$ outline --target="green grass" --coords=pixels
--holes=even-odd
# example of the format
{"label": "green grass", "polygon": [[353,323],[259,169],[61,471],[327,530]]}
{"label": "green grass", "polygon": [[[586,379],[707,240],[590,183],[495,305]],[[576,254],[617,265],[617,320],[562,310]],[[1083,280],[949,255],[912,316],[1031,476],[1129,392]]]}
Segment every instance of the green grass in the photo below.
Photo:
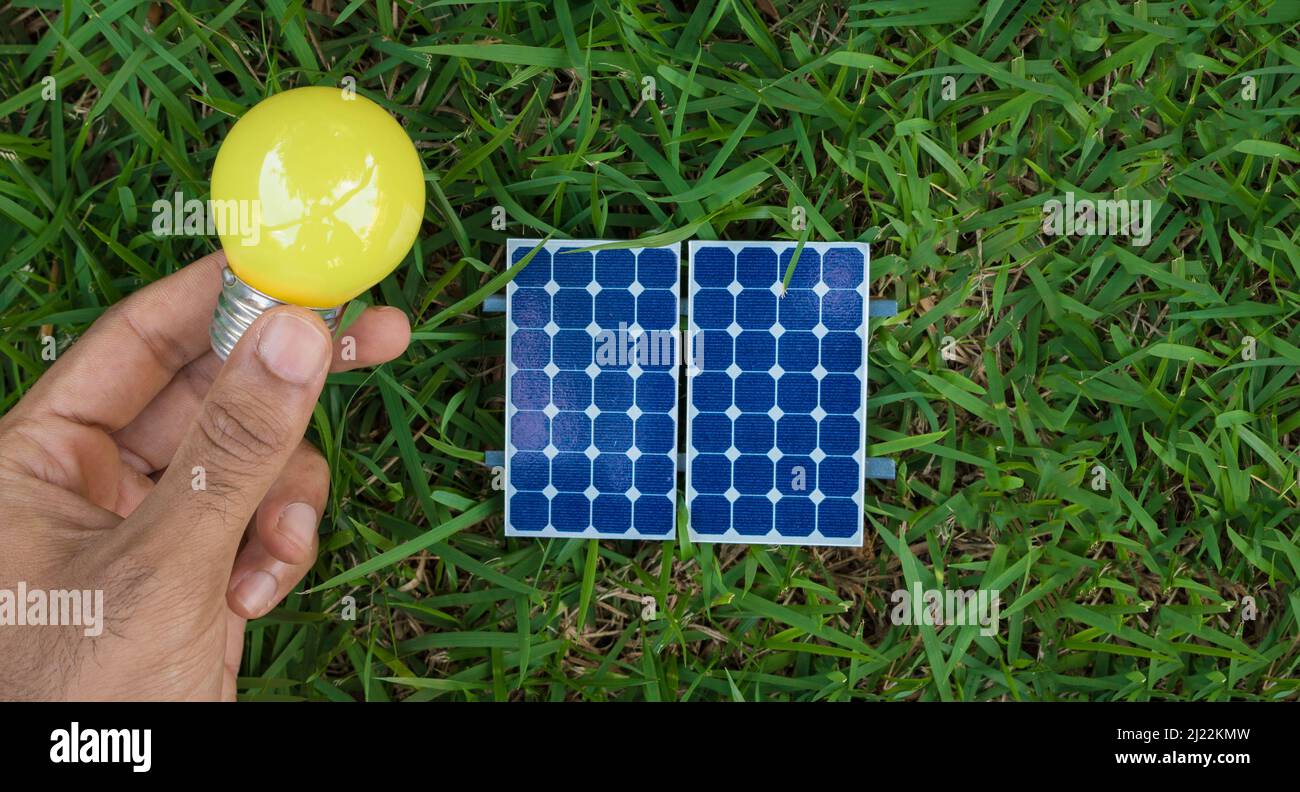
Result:
{"label": "green grass", "polygon": [[[112,302],[213,248],[214,240],[152,237],[150,204],[178,190],[203,197],[216,149],[236,116],[269,92],[355,77],[358,90],[389,108],[417,141],[429,179],[425,230],[408,259],[370,297],[407,310],[416,329],[408,355],[379,370],[333,376],[311,430],[333,465],[333,492],[310,590],[250,627],[241,694],[249,698],[374,699],[1296,699],[1298,692],[1300,397],[1300,202],[1300,26],[1297,2],[868,2],[534,3],[198,2],[151,11],[131,0],[102,4],[41,0],[0,10],[0,169],[0,410],[9,408],[44,370],[39,337],[46,326],[67,344]],[[506,539],[482,451],[502,447],[502,319],[479,310],[504,268],[505,237],[546,235],[673,242],[690,238],[856,239],[873,243],[873,295],[899,300],[900,316],[872,324],[870,450],[897,458],[898,480],[868,485],[866,546],[860,550]],[[992,638],[971,627],[892,626],[889,594],[912,585],[1001,589],[1004,621]],[[1153,241],[1042,235],[1043,202],[1066,194],[1153,200]],[[59,102],[41,100],[41,77],[55,76]],[[338,619],[343,595],[357,599],[356,622]],[[493,206],[509,211],[508,232],[491,230]],[[1243,622],[1239,599],[1254,596],[1259,618]],[[642,78],[654,78],[658,100],[641,103]],[[1241,358],[1244,336],[1256,338],[1256,359]],[[640,618],[645,596],[655,598],[657,619]],[[1091,488],[1096,466],[1106,471],[1107,490]]]}

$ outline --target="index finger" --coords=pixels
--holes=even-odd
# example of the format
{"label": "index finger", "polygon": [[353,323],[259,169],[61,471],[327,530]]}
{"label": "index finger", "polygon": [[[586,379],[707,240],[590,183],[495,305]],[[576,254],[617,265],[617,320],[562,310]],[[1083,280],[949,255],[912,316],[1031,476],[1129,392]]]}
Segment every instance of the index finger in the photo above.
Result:
{"label": "index finger", "polygon": [[39,380],[18,408],[53,415],[112,433],[129,423],[168,384],[180,369],[210,349],[208,330],[221,288],[221,272],[225,264],[225,252],[217,251],[144,288],[109,309]]}

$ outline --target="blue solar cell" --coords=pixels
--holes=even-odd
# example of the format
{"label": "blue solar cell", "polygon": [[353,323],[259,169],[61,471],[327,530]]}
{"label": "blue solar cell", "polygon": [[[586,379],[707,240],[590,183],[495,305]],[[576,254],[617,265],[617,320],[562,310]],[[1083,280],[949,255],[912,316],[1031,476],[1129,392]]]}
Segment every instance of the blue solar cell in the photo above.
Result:
{"label": "blue solar cell", "polygon": [[676,294],[679,290],[680,266],[678,250],[675,246],[670,249],[664,248],[651,248],[642,250],[637,260],[636,276],[641,287],[647,289],[668,289]]}
{"label": "blue solar cell", "polygon": [[718,536],[726,533],[731,527],[731,503],[727,498],[717,495],[702,495],[695,497],[690,508],[690,527],[692,538]]}
{"label": "blue solar cell", "polygon": [[676,421],[667,414],[653,413],[644,413],[637,420],[635,424],[635,445],[642,453],[658,453],[662,454],[675,453],[677,432]]}
{"label": "blue solar cell", "polygon": [[578,412],[584,411],[592,403],[593,389],[591,377],[584,371],[562,370],[557,372],[551,382],[552,400],[557,409],[563,412],[573,411]]}
{"label": "blue solar cell", "polygon": [[629,288],[636,277],[636,258],[630,250],[605,250],[596,252],[595,265],[595,278],[603,289]]}
{"label": "blue solar cell", "polygon": [[677,399],[676,380],[675,372],[643,371],[635,382],[635,396],[636,406],[643,412],[658,412],[667,413],[675,407]]}
{"label": "blue solar cell", "polygon": [[704,330],[699,333],[693,345],[694,353],[698,359],[699,369],[704,370],[724,370],[733,363],[733,339],[727,332],[712,330]]}
{"label": "blue solar cell", "polygon": [[823,256],[822,269],[822,278],[826,286],[832,289],[856,289],[864,283],[865,256],[862,250],[846,247],[835,246],[828,249]]}
{"label": "blue solar cell", "polygon": [[738,533],[749,536],[762,537],[771,531],[773,526],[773,502],[766,497],[742,496],[736,499],[733,509],[734,526]]}
{"label": "blue solar cell", "polygon": [[[549,252],[543,249],[536,252],[530,260],[527,266],[515,277],[514,282],[517,287],[545,287],[551,278],[551,257]],[[510,259],[512,264],[517,264],[525,259],[531,250],[521,247],[514,249]]]}
{"label": "blue solar cell", "polygon": [[828,330],[835,331],[842,330],[855,331],[860,323],[863,309],[863,297],[856,292],[845,289],[831,289],[822,300],[821,320]]}
{"label": "blue solar cell", "polygon": [[633,421],[625,414],[610,412],[597,415],[594,427],[596,448],[601,451],[617,451],[626,452],[632,447],[634,427]]}
{"label": "blue solar cell", "polygon": [[671,539],[675,535],[680,281],[680,264],[677,247],[583,251],[602,242],[509,240],[506,259],[517,264],[542,245],[506,289],[506,531],[508,535]]}
{"label": "blue solar cell", "polygon": [[[821,257],[815,246],[805,246],[800,252],[790,282],[790,289],[794,290],[803,289],[813,289],[821,279]],[[795,246],[790,246],[781,252],[779,260],[779,267],[782,279],[792,261],[795,261]]]}
{"label": "blue solar cell", "polygon": [[675,495],[640,495],[633,504],[633,526],[643,537],[672,538],[676,521],[675,507],[676,502]]}
{"label": "blue solar cell", "polygon": [[540,531],[545,529],[549,522],[549,500],[540,492],[521,491],[515,493],[509,501],[515,525],[522,531]]}
{"label": "blue solar cell", "polygon": [[725,290],[715,289],[702,289],[691,297],[691,301],[701,323],[699,328],[725,330],[733,323],[734,315],[734,297]]}
{"label": "blue solar cell", "polygon": [[862,389],[862,380],[854,374],[827,374],[821,379],[820,398],[820,405],[827,413],[855,413],[861,405]]}
{"label": "blue solar cell", "polygon": [[734,423],[734,446],[742,453],[750,453],[767,454],[774,444],[775,423],[772,418],[764,414],[741,414]]}
{"label": "blue solar cell", "polygon": [[732,486],[737,492],[744,494],[767,495],[774,489],[774,462],[765,455],[751,454],[742,454],[733,461]]}
{"label": "blue solar cell", "polygon": [[782,375],[777,396],[777,405],[783,412],[799,414],[809,413],[817,407],[818,393],[818,381],[812,373],[785,372]]}
{"label": "blue solar cell", "polygon": [[595,297],[595,322],[603,327],[617,329],[620,321],[626,322],[626,317],[635,315],[635,299],[629,292],[612,289],[604,289]]}
{"label": "blue solar cell", "polygon": [[[687,500],[690,537],[703,541],[845,545],[862,545],[865,449],[866,315],[869,262],[867,246],[856,243],[784,243],[692,241],[690,247],[689,330],[693,354],[687,397]],[[793,261],[788,290],[781,283]]]}
{"label": "blue solar cell", "polygon": [[732,405],[732,395],[733,379],[724,372],[703,371],[693,377],[694,397],[694,404],[700,411],[722,412]]}
{"label": "blue solar cell", "polygon": [[680,315],[678,298],[673,291],[659,289],[645,291],[636,297],[637,323],[644,329],[668,330],[677,327]]}
{"label": "blue solar cell", "polygon": [[768,330],[777,320],[777,299],[775,294],[768,290],[746,290],[737,295],[735,317],[738,324],[744,329],[755,329]]}
{"label": "blue solar cell", "polygon": [[586,532],[591,522],[591,499],[584,494],[560,493],[551,498],[551,523],[555,530],[562,533],[572,534]]}
{"label": "blue solar cell", "polygon": [[549,469],[550,461],[543,453],[528,451],[519,451],[514,456],[512,464],[512,480],[519,489],[540,491],[546,487],[549,482]]}
{"label": "blue solar cell", "polygon": [[806,499],[784,498],[775,503],[775,519],[781,526],[781,533],[783,537],[805,537],[810,536],[815,528],[815,505]]}
{"label": "blue solar cell", "polygon": [[592,484],[592,462],[585,453],[575,453],[565,452],[556,454],[552,460],[551,483],[556,489],[565,492],[583,492]]}
{"label": "blue solar cell", "polygon": [[819,440],[821,449],[827,454],[840,455],[852,455],[858,446],[854,434],[858,429],[855,417],[848,415],[827,415],[821,420],[819,428],[812,428],[810,432],[811,436]]}
{"label": "blue solar cell", "polygon": [[584,330],[561,330],[556,332],[552,339],[553,361],[558,368],[579,370],[587,368],[593,358],[594,343],[592,337]]}
{"label": "blue solar cell", "polygon": [[766,371],[776,364],[776,339],[769,329],[761,332],[757,331],[742,331],[735,338],[735,363],[744,371]]}
{"label": "blue solar cell", "polygon": [[544,289],[530,289],[517,290],[511,300],[511,304],[514,324],[521,328],[542,328],[550,321],[551,307],[550,295]]}
{"label": "blue solar cell", "polygon": [[635,380],[625,371],[602,370],[594,379],[594,405],[601,410],[610,410],[626,412],[632,405],[633,390]]}
{"label": "blue solar cell", "polygon": [[[809,415],[792,414],[782,416],[777,423],[777,449],[784,454],[810,454],[818,444],[818,423]],[[852,436],[839,439],[849,444],[849,453],[852,453],[852,445],[857,441]],[[827,445],[823,441],[823,449]]]}
{"label": "blue solar cell", "polygon": [[742,287],[751,288],[768,289],[781,279],[777,271],[778,257],[770,245],[761,246],[744,246],[736,255],[737,280]]}
{"label": "blue solar cell", "polygon": [[717,413],[700,413],[692,423],[691,438],[691,444],[696,450],[706,453],[723,453],[732,445],[732,421],[725,414]]}
{"label": "blue solar cell", "polygon": [[716,287],[726,289],[735,279],[735,261],[733,253],[725,248],[714,247],[701,250],[698,254],[691,257],[692,280],[702,288]]}
{"label": "blue solar cell", "polygon": [[556,324],[561,328],[585,330],[593,320],[593,297],[584,290],[572,289],[560,289],[553,298],[553,318]]}
{"label": "blue solar cell", "polygon": [[652,493],[659,493],[675,491],[676,467],[676,458],[663,455],[647,455],[640,455],[634,464],[635,470],[635,485],[637,490]]}
{"label": "blue solar cell", "polygon": [[633,485],[633,464],[626,454],[599,454],[593,462],[594,482],[597,489],[603,492],[624,493]]}
{"label": "blue solar cell", "polygon": [[556,249],[552,258],[553,280],[560,287],[572,287],[585,291],[593,279],[593,257],[591,252],[581,252],[575,247],[567,245]]}
{"label": "blue solar cell", "polygon": [[825,335],[821,342],[821,364],[827,371],[840,372],[855,372],[862,366],[863,354],[863,349],[860,338],[854,333],[842,332],[830,332]]}
{"label": "blue solar cell", "polygon": [[540,450],[545,448],[549,440],[549,420],[543,412],[527,411],[517,411],[510,422],[510,431],[513,436],[515,448],[527,450]]}
{"label": "blue solar cell", "polygon": [[818,467],[818,487],[826,496],[847,496],[851,497],[860,485],[861,475],[860,469],[851,457],[843,456],[830,456],[823,460]]}
{"label": "blue solar cell", "polygon": [[541,369],[549,362],[551,354],[551,338],[543,330],[521,330],[516,331],[511,341],[511,355],[517,367],[521,369]]}
{"label": "blue solar cell", "polygon": [[818,340],[812,332],[785,331],[780,338],[778,345],[778,362],[784,371],[793,372],[812,372],[819,362],[819,345]]}
{"label": "blue solar cell", "polygon": [[810,456],[784,455],[776,463],[776,489],[781,495],[800,496],[806,495],[817,488],[818,482],[818,469],[816,464]]}
{"label": "blue solar cell", "polygon": [[847,538],[861,532],[862,508],[855,499],[845,498],[827,498],[818,504],[817,529],[821,534],[833,539]]}
{"label": "blue solar cell", "polygon": [[520,410],[542,410],[551,400],[551,380],[543,371],[523,370],[517,373],[514,380],[512,391],[512,404]]}
{"label": "blue solar cell", "polygon": [[745,411],[759,411],[765,413],[774,406],[777,383],[775,378],[771,374],[742,371],[736,378],[734,402],[738,409]]}
{"label": "blue solar cell", "polygon": [[592,443],[592,421],[585,414],[578,412],[559,412],[552,421],[552,443],[560,451],[571,451],[584,452]]}
{"label": "blue solar cell", "polygon": [[632,501],[624,495],[607,495],[603,494],[597,496],[594,501],[594,508],[592,513],[593,527],[601,533],[609,535],[626,533],[632,525]]}
{"label": "blue solar cell", "polygon": [[779,320],[785,330],[812,330],[817,324],[819,320],[819,299],[816,293],[809,290],[793,288],[779,301]]}
{"label": "blue solar cell", "polygon": [[731,474],[732,470],[731,461],[723,454],[700,453],[690,462],[690,482],[694,489],[701,492],[719,494],[724,493],[731,487]]}

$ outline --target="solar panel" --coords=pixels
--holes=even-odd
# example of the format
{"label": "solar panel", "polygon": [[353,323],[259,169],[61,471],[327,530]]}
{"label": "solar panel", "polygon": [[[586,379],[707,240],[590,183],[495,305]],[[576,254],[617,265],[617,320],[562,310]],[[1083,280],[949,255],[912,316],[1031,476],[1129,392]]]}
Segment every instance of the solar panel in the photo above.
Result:
{"label": "solar panel", "polygon": [[[507,287],[506,500],[506,534],[516,536],[666,539],[674,537],[676,494],[678,371],[680,340],[680,261],[677,247],[583,250],[605,242],[560,240],[545,243]],[[512,265],[524,260],[541,241],[509,239],[506,252]]]}
{"label": "solar panel", "polygon": [[862,542],[866,423],[868,247],[859,243],[804,243],[784,297],[782,280],[798,246],[793,242],[725,242],[693,241],[689,243],[690,285],[686,480],[690,538],[697,542],[860,546]]}

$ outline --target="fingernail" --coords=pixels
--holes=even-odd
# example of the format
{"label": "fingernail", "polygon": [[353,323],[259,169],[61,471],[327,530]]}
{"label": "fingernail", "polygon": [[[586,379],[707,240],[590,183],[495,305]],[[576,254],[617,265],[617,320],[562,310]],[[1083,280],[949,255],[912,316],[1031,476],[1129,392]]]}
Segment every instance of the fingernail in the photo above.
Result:
{"label": "fingernail", "polygon": [[278,584],[275,578],[269,573],[263,570],[257,570],[247,574],[237,586],[234,593],[236,598],[248,613],[256,617],[261,615],[268,609],[278,589]]}
{"label": "fingernail", "polygon": [[323,371],[331,351],[330,346],[320,331],[306,320],[288,312],[275,314],[260,332],[257,348],[258,355],[269,369],[285,380],[299,384],[307,384],[313,380]]}
{"label": "fingernail", "polygon": [[288,541],[298,547],[305,553],[309,551],[318,528],[319,520],[316,510],[306,503],[297,502],[286,506],[280,514],[276,527],[277,531]]}

